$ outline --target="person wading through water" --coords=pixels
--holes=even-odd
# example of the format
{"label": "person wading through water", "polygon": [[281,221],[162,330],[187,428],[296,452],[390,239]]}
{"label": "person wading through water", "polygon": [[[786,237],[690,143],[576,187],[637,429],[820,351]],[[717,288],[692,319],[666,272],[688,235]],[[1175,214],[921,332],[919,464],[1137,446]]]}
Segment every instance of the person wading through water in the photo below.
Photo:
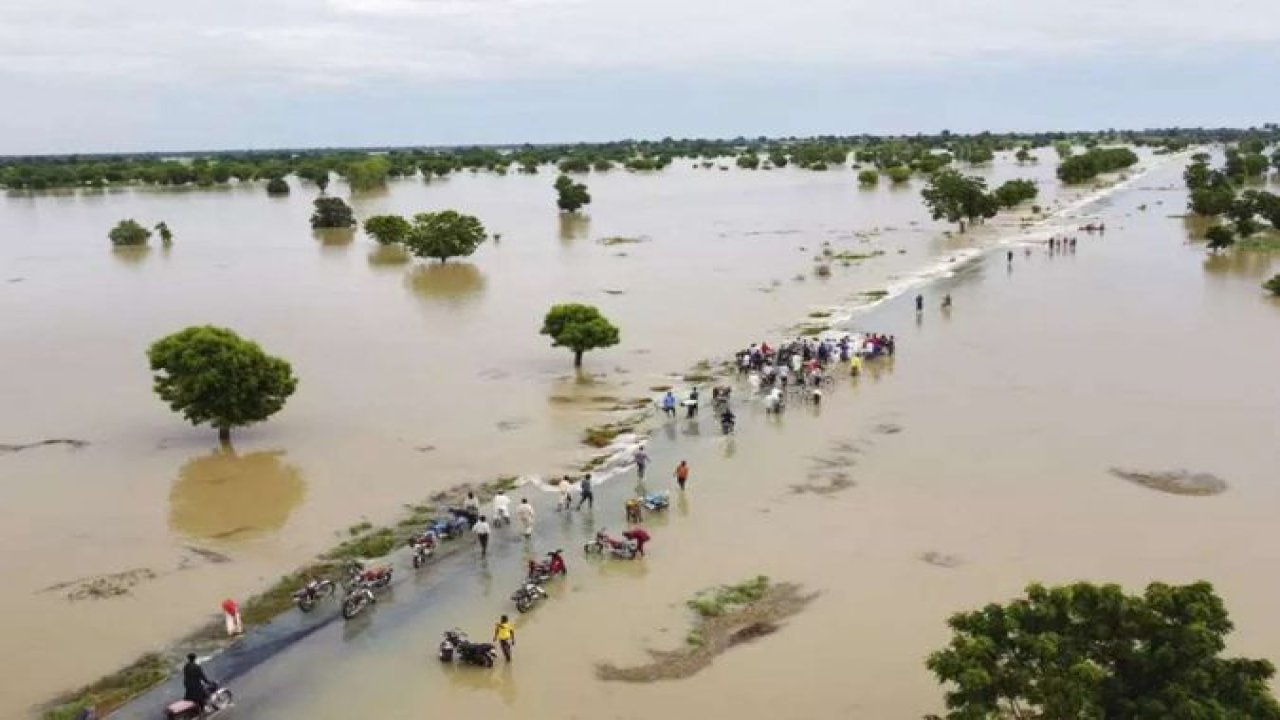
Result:
{"label": "person wading through water", "polygon": [[512,658],[512,652],[515,642],[515,628],[510,622],[507,615],[502,615],[499,621],[495,626],[494,635],[494,642],[498,644],[504,656],[506,662],[511,662]]}
{"label": "person wading through water", "polygon": [[682,492],[685,488],[689,473],[689,469],[686,461],[682,460],[678,465],[674,473],[679,487]]}

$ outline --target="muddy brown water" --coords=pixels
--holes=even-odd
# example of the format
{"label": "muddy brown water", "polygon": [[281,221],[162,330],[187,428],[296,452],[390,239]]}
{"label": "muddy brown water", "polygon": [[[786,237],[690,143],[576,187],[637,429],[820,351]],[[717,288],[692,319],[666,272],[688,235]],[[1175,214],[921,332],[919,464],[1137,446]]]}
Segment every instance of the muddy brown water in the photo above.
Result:
{"label": "muddy brown water", "polygon": [[[269,200],[257,189],[178,193],[138,192],[4,198],[3,275],[23,278],[0,291],[9,342],[0,361],[0,442],[74,436],[94,443],[78,451],[46,446],[0,457],[0,536],[10,548],[0,565],[18,589],[0,600],[7,635],[26,661],[0,680],[5,714],[100,673],[193,627],[226,595],[243,596],[324,547],[364,515],[376,521],[444,486],[508,473],[560,470],[587,457],[573,442],[582,427],[607,417],[587,411],[592,396],[638,397],[694,362],[910,277],[964,249],[973,238],[945,240],[924,216],[914,189],[857,191],[850,173],[718,173],[676,167],[669,174],[592,176],[591,219],[565,220],[551,211],[550,175],[394,183],[386,193],[354,200],[358,215],[454,207],[479,214],[502,238],[462,264],[405,266],[361,238],[314,237],[306,228],[310,192]],[[696,464],[691,494],[660,529],[665,550],[642,565],[592,567],[522,625],[521,665],[485,676],[425,666],[441,620],[432,617],[391,636],[355,629],[325,672],[285,656],[244,687],[270,698],[253,716],[280,717],[317,709],[505,708],[553,716],[571,686],[581,716],[631,716],[724,698],[748,718],[800,708],[817,717],[855,711],[888,718],[936,708],[938,695],[919,660],[945,638],[942,620],[952,611],[1012,593],[1030,579],[1210,579],[1218,582],[1239,624],[1238,649],[1265,656],[1280,638],[1265,612],[1268,469],[1277,461],[1272,326],[1280,310],[1257,293],[1257,262],[1224,268],[1185,246],[1182,223],[1139,204],[1182,209],[1180,192],[1122,190],[1101,208],[1113,228],[1104,241],[1083,238],[1076,255],[985,262],[953,280],[956,307],[947,318],[931,310],[918,325],[900,302],[878,309],[866,321],[899,334],[904,351],[892,366],[838,391],[821,413],[795,412],[775,424],[751,418],[737,438],[724,440],[711,428],[658,428],[655,470],[686,454]],[[198,321],[229,325],[293,361],[303,384],[279,418],[238,434],[235,455],[220,452],[210,433],[186,427],[151,395],[142,349],[164,332]],[[823,592],[811,609],[768,638],[736,648],[695,679],[662,688],[596,689],[590,668],[601,659],[628,664],[685,636],[683,599],[701,587],[761,572]],[[562,299],[596,303],[623,327],[623,346],[588,355],[586,381],[535,332],[546,305]],[[1112,466],[1213,471],[1232,487],[1214,498],[1166,497],[1107,475]],[[39,590],[66,580],[147,567],[159,576],[118,599],[72,602]],[[862,443],[851,489],[824,495],[791,493],[818,458],[847,442]],[[127,215],[175,228],[176,246],[124,258],[106,248],[105,229]],[[885,250],[884,256],[814,278],[812,257],[825,239],[839,251]],[[493,610],[464,599],[447,624],[487,625]],[[793,693],[763,692],[781,664],[803,666]],[[475,583],[501,605],[511,584],[477,575]],[[1034,169],[997,165],[993,176],[1051,175],[1048,162]],[[964,565],[942,569],[918,559],[929,552],[965,558]],[[1248,345],[1204,348],[1206,337],[1250,338]],[[616,235],[649,237],[644,243],[605,245],[597,240]],[[1173,168],[1142,182],[1153,188],[1177,182]],[[1230,374],[1214,371],[1222,352],[1232,357]]]}

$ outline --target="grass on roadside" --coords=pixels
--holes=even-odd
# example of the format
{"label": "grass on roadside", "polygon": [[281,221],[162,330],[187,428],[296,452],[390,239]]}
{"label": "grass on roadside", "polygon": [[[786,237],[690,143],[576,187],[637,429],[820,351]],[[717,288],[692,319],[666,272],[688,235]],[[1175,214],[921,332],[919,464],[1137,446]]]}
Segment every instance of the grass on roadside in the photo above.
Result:
{"label": "grass on roadside", "polygon": [[42,713],[42,720],[73,720],[86,709],[91,709],[100,717],[118,708],[132,698],[162,682],[169,676],[170,669],[159,654],[147,654],[120,670],[61,698]]}

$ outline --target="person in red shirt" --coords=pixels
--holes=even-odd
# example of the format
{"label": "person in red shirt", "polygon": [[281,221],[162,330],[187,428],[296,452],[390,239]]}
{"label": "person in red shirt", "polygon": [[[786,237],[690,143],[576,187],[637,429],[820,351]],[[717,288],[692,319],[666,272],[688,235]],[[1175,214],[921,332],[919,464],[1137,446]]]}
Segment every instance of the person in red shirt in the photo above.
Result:
{"label": "person in red shirt", "polygon": [[650,535],[642,528],[637,527],[622,533],[623,537],[628,539],[636,544],[637,555],[644,558],[644,546],[650,539]]}
{"label": "person in red shirt", "polygon": [[243,627],[237,603],[232,598],[227,598],[221,603],[221,608],[224,613],[226,624],[226,628],[228,636],[234,636],[243,633]]}

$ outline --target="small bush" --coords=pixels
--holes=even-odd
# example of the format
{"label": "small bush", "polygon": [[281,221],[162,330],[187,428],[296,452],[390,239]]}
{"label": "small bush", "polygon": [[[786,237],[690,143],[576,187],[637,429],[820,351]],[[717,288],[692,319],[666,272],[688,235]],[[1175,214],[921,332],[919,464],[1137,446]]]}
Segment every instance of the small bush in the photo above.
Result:
{"label": "small bush", "polygon": [[1263,288],[1276,296],[1280,296],[1280,274],[1277,274],[1263,284]]}

